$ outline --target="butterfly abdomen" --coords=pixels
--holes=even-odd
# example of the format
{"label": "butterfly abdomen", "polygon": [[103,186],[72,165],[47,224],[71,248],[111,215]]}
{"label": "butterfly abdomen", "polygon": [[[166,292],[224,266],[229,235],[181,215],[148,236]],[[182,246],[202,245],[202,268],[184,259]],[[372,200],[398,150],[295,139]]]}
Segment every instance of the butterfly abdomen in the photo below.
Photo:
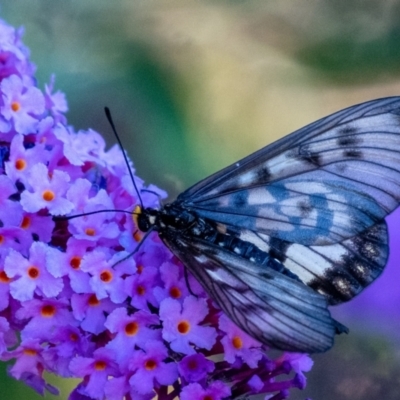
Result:
{"label": "butterfly abdomen", "polygon": [[185,236],[190,240],[190,238],[198,238],[212,245],[215,245],[240,257],[260,266],[265,266],[266,269],[271,268],[280,273],[298,281],[301,280],[283,265],[278,255],[261,250],[257,246],[238,237],[240,233],[230,229],[226,226],[200,217],[186,209],[179,210],[179,207],[171,205],[165,208],[161,212],[156,229],[159,233],[160,237],[171,236],[179,234]]}

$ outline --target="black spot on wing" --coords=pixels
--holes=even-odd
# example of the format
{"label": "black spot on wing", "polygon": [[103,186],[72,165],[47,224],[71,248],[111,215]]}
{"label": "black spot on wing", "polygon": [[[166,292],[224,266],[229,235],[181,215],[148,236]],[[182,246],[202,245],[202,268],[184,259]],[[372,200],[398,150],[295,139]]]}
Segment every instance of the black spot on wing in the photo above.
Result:
{"label": "black spot on wing", "polygon": [[352,146],[361,144],[363,140],[362,141],[361,137],[355,136],[339,136],[337,140],[337,142],[338,146],[343,147],[348,146]]}
{"label": "black spot on wing", "polygon": [[263,166],[257,170],[257,181],[265,183],[265,182],[269,182],[271,178],[271,174],[270,171],[267,166]]}
{"label": "black spot on wing", "polygon": [[290,245],[290,243],[274,237],[271,237],[269,245],[270,245],[270,249],[269,254],[272,258],[276,259],[282,263],[286,260],[286,252]]}
{"label": "black spot on wing", "polygon": [[308,218],[311,213],[313,209],[313,207],[308,203],[310,202],[304,201],[302,200],[297,203],[297,206],[300,211],[300,214],[302,218]]}
{"label": "black spot on wing", "polygon": [[352,135],[356,133],[357,133],[357,128],[349,126],[346,126],[338,130],[338,134],[341,135]]}
{"label": "black spot on wing", "polygon": [[332,268],[324,272],[323,279],[314,279],[307,284],[316,291],[326,296],[329,300],[330,305],[347,301],[354,297],[363,288],[356,278],[346,271],[344,271],[340,268]]}
{"label": "black spot on wing", "polygon": [[301,159],[307,162],[316,166],[320,166],[321,164],[321,158],[320,154],[316,153],[306,152],[300,155]]}
{"label": "black spot on wing", "polygon": [[231,200],[234,207],[241,208],[246,206],[247,205],[248,193],[246,190],[243,190],[236,193],[232,194],[231,193],[232,198]]}
{"label": "black spot on wing", "polygon": [[362,152],[362,151],[355,149],[348,149],[343,151],[343,157],[346,158],[361,159],[363,155]]}
{"label": "black spot on wing", "polygon": [[386,224],[383,222],[372,227],[360,235],[344,241],[343,246],[348,250],[342,256],[340,261],[332,263],[332,267],[325,271],[322,277],[318,277],[307,284],[311,287],[326,296],[331,305],[347,301],[351,299],[377,278],[381,273],[386,263],[388,252],[387,235]]}

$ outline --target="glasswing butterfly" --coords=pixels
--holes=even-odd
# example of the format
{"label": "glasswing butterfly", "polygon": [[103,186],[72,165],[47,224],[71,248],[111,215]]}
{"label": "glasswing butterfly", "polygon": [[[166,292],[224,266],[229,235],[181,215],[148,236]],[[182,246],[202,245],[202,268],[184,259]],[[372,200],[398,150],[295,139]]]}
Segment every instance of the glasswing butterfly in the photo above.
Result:
{"label": "glasswing butterfly", "polygon": [[[225,313],[241,328],[254,338],[271,347],[294,352],[324,352],[332,346],[335,334],[349,331],[331,317],[328,306],[348,301],[360,292],[380,275],[388,259],[388,233],[384,218],[398,206],[400,199],[400,96],[371,101],[353,106],[321,119],[271,144],[201,181],[180,194],[176,200],[160,209],[140,207],[136,210],[138,227],[143,232],[156,231],[168,248],[178,257]],[[106,108],[114,132],[114,126]]]}

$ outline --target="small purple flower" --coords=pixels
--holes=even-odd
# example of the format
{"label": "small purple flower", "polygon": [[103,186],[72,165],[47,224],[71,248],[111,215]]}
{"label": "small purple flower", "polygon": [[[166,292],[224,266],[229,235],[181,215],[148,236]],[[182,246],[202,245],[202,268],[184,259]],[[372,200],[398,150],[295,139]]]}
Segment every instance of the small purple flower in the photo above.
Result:
{"label": "small purple flower", "polygon": [[69,283],[74,292],[79,293],[91,293],[92,291],[90,285],[90,277],[88,274],[81,270],[81,265],[83,257],[87,253],[89,248],[92,244],[90,241],[78,240],[72,237],[67,241],[67,249],[65,252],[54,248],[48,248],[47,256],[48,264],[48,270],[53,276],[57,278],[65,276],[69,276]]}
{"label": "small purple flower", "polygon": [[110,313],[115,308],[115,304],[108,298],[106,298],[99,300],[95,294],[79,294],[73,293],[71,300],[71,306],[75,319],[80,322],[80,326],[83,331],[92,333],[97,335],[106,330],[105,323],[106,319],[106,315]]}
{"label": "small purple flower", "polygon": [[147,310],[149,308],[149,304],[155,306],[158,304],[153,291],[158,282],[159,274],[158,270],[154,267],[148,266],[142,270],[138,270],[138,273],[127,278],[126,279],[124,285],[124,290],[127,296],[131,297],[131,301],[130,304],[134,307],[138,309],[143,309]]}
{"label": "small purple flower", "polygon": [[41,300],[34,299],[29,301],[25,301],[17,312],[16,315],[17,319],[28,321],[21,332],[22,339],[28,339],[31,337],[48,339],[55,328],[59,328],[65,326],[72,326],[77,325],[77,321],[73,318],[72,313],[67,309],[68,303],[64,300],[62,301],[53,299]]}
{"label": "small purple flower", "polygon": [[226,333],[221,341],[224,347],[224,359],[230,363],[234,363],[236,356],[240,358],[252,368],[257,367],[257,363],[261,359],[263,354],[260,348],[261,344],[249,336],[228,319],[223,313],[219,319],[219,328]]}
{"label": "small purple flower", "polygon": [[47,247],[44,243],[38,242],[34,242],[31,247],[29,253],[29,258],[25,258],[22,254],[12,249],[5,260],[5,264],[4,271],[9,278],[16,278],[10,284],[10,293],[14,299],[21,301],[31,300],[35,293],[42,296],[49,297],[53,297],[58,295],[62,289],[63,285],[62,280],[54,277],[47,271],[46,266]]}
{"label": "small purple flower", "polygon": [[168,352],[165,346],[160,341],[147,341],[142,350],[136,351],[129,363],[129,369],[134,372],[129,382],[136,390],[140,394],[152,393],[155,382],[161,385],[170,385],[176,380],[178,376],[176,364],[172,362],[167,363],[163,361],[168,357]]}
{"label": "small purple flower", "polygon": [[36,213],[28,213],[24,212],[22,216],[22,220],[20,224],[20,228],[32,237],[34,237],[43,242],[46,243],[50,242],[52,237],[55,226],[55,224],[53,220],[45,216],[39,215]]}
{"label": "small purple flower", "polygon": [[0,229],[0,255],[8,255],[11,248],[23,254],[27,253],[33,241],[32,236],[27,233],[23,228],[17,227],[4,227]]}
{"label": "small purple flower", "polygon": [[38,116],[44,112],[44,97],[41,91],[37,88],[33,86],[26,86],[22,79],[16,75],[11,75],[10,77],[3,79],[0,85],[0,90],[2,94],[3,105],[0,109],[1,113],[7,121],[12,121],[17,132],[23,134],[34,133],[38,122]]}
{"label": "small purple flower", "polygon": [[42,209],[47,209],[53,215],[64,215],[69,213],[74,207],[73,203],[68,200],[64,196],[69,187],[68,183],[70,179],[68,175],[64,172],[59,170],[55,170],[50,174],[46,166],[42,163],[38,163],[31,168],[29,176],[27,180],[30,187],[29,191],[24,191],[21,195],[21,204],[26,212],[34,213]]}
{"label": "small purple flower", "polygon": [[185,357],[179,362],[178,367],[179,372],[182,377],[187,382],[192,382],[205,381],[208,375],[214,371],[215,367],[214,363],[207,359],[202,353],[197,354],[197,353]]}
{"label": "small purple flower", "polygon": [[[75,238],[80,239],[95,241],[102,239],[114,239],[121,233],[116,222],[112,220],[114,213],[110,212],[105,212],[92,215],[83,216],[82,218],[77,218],[71,221],[71,232]],[[78,179],[71,187],[67,194],[67,197],[71,204],[76,204],[75,210],[75,214],[80,213],[88,213],[99,210],[113,210],[114,206],[110,198],[104,190],[99,190],[94,197],[89,197],[92,186],[88,180],[84,179]]]}
{"label": "small purple flower", "polygon": [[108,317],[105,326],[115,337],[108,343],[106,347],[114,350],[118,362],[123,370],[127,367],[129,360],[135,353],[135,346],[143,347],[150,340],[161,340],[161,330],[153,328],[160,323],[157,316],[146,311],[140,310],[129,317],[125,308],[116,308]]}
{"label": "small purple flower", "polygon": [[11,359],[13,357],[17,360],[10,370],[10,375],[17,379],[21,379],[25,376],[30,375],[41,376],[42,372],[41,366],[45,363],[44,362],[42,355],[45,350],[38,339],[33,339],[31,338],[21,342],[18,347],[7,355],[7,358]]}
{"label": "small purple flower", "polygon": [[9,159],[5,164],[5,171],[14,183],[19,181],[26,185],[28,182],[29,172],[34,165],[38,163],[43,163],[47,164],[51,156],[51,152],[45,149],[44,143],[39,143],[32,147],[25,148],[24,141],[26,137],[21,134],[16,134],[11,142],[10,149],[10,155]]}
{"label": "small purple flower", "polygon": [[160,306],[160,318],[163,322],[163,338],[170,343],[171,348],[175,351],[185,354],[194,354],[195,351],[192,345],[210,350],[215,343],[216,339],[216,332],[214,328],[200,325],[208,313],[208,308],[204,299],[197,299],[192,296],[187,296],[182,305],[176,300],[169,298],[163,300]]}
{"label": "small purple flower", "polygon": [[124,282],[123,275],[126,273],[132,273],[134,270],[134,262],[131,257],[113,267],[116,263],[124,258],[127,254],[121,253],[111,258],[108,251],[103,248],[94,250],[83,257],[81,267],[82,271],[90,274],[91,276],[89,282],[91,288],[99,300],[109,296],[112,301],[117,304],[121,303],[126,299],[127,295],[124,291]]}
{"label": "small purple flower", "polygon": [[93,399],[104,400],[104,387],[108,380],[108,376],[118,376],[118,367],[114,360],[114,355],[112,351],[104,348],[100,348],[94,352],[92,357],[77,357],[72,360],[70,364],[70,369],[76,376],[85,377],[85,385],[82,386],[79,392],[84,395],[88,396]]}
{"label": "small purple flower", "polygon": [[189,292],[185,280],[183,276],[183,270],[172,262],[168,261],[161,265],[160,269],[160,274],[161,278],[164,283],[164,288],[158,287],[154,289],[154,295],[160,303],[164,298],[169,297],[182,301],[189,295]]}

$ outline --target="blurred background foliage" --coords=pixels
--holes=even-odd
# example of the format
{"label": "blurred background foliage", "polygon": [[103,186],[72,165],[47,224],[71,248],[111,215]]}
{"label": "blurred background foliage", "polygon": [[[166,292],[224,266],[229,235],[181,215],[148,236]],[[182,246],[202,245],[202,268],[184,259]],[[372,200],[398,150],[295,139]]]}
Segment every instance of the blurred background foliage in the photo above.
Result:
{"label": "blurred background foliage", "polygon": [[[381,1],[328,0],[266,1],[256,0],[1,0],[0,17],[15,26],[25,26],[24,42],[31,48],[32,60],[36,63],[39,85],[42,89],[52,74],[56,74],[56,88],[66,93],[69,105],[68,121],[78,130],[92,128],[106,136],[109,145],[116,143],[103,112],[104,105],[109,106],[124,144],[141,177],[168,190],[172,198],[186,187],[211,173],[302,126],[339,109],[370,99],[400,94],[400,2],[395,0]],[[398,330],[400,326],[400,276],[396,268],[400,255],[400,250],[391,259],[384,277],[359,297],[353,306],[339,308],[335,313],[342,322],[351,327],[351,336],[337,338],[337,345],[327,354],[315,356],[315,365],[309,376],[309,385],[305,392],[293,393],[292,399],[304,399],[307,395],[315,400],[360,399],[398,399],[400,393]],[[40,398],[5,377],[5,366],[1,365],[0,399]],[[391,221],[392,247],[399,248],[397,223],[395,215]],[[56,381],[62,392],[61,399],[66,399],[71,386],[65,381]]]}

